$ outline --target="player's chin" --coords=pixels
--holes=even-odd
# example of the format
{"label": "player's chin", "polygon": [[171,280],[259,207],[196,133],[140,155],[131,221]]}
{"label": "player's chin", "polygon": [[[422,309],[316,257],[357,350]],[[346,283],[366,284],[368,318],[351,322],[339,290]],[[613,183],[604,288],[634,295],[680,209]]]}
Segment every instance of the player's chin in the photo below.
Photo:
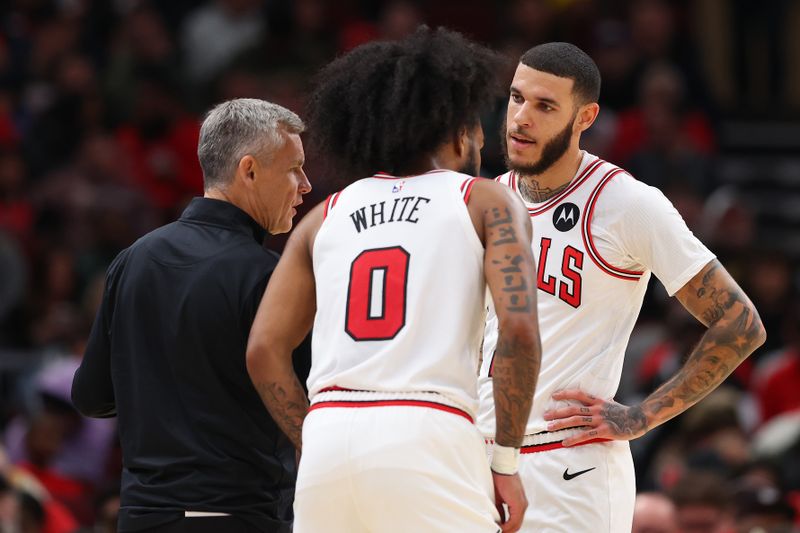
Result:
{"label": "player's chin", "polygon": [[524,168],[533,166],[538,163],[539,157],[524,156],[516,154],[509,152],[508,157],[510,164],[511,168]]}

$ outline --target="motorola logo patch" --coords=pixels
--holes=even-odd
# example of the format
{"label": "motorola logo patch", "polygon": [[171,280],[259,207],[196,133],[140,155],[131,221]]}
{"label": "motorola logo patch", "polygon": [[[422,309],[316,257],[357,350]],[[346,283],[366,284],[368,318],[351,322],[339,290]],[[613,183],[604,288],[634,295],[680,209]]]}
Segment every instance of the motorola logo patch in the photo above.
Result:
{"label": "motorola logo patch", "polygon": [[555,208],[553,215],[553,223],[556,229],[562,232],[568,231],[576,225],[580,216],[579,208],[574,203],[562,203]]}

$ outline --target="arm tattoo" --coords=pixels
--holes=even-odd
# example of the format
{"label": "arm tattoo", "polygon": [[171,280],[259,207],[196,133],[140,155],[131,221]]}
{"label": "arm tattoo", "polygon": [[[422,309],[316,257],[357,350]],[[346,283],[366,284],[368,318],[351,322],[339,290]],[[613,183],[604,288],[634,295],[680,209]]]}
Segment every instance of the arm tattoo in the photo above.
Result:
{"label": "arm tattoo", "polygon": [[506,309],[511,312],[529,313],[531,310],[531,303],[530,298],[526,293],[528,289],[527,282],[522,270],[519,265],[523,260],[522,256],[518,255],[512,257],[506,254],[502,260],[492,260],[492,266],[503,273],[503,280],[504,286],[501,291],[508,294],[509,298],[506,302],[504,297],[500,297],[502,302],[506,303]]}
{"label": "arm tattoo", "polygon": [[570,181],[553,189],[541,186],[537,180],[521,176],[518,181],[519,189],[526,201],[534,203],[541,203],[555,196],[567,188],[571,182]]}
{"label": "arm tattoo", "polygon": [[[504,285],[502,291],[508,295],[502,298],[507,310],[513,312],[529,313],[531,309],[531,302],[529,297],[526,293],[528,289],[527,280],[520,266],[524,259],[521,255],[505,255],[502,260],[492,260],[492,266],[501,272]],[[487,234],[487,241],[492,246],[498,246],[519,243],[513,227],[514,219],[509,209],[505,208],[492,208],[486,211],[487,217],[490,221],[486,224]]]}
{"label": "arm tattoo", "polygon": [[607,403],[601,410],[601,414],[615,435],[620,435],[639,436],[647,430],[647,419],[641,407],[637,406],[628,407],[614,403]]}
{"label": "arm tattoo", "polygon": [[302,425],[308,410],[308,402],[302,387],[296,377],[287,389],[284,383],[276,382],[260,382],[255,384],[255,388],[272,417],[278,425],[298,450],[301,449],[302,433]]}
{"label": "arm tattoo", "polygon": [[518,242],[516,236],[513,226],[513,218],[508,208],[498,209],[500,208],[493,208],[488,211],[491,215],[491,221],[486,224],[489,240],[493,246],[497,246],[505,244],[513,244]]}
{"label": "arm tattoo", "polygon": [[529,414],[538,377],[541,359],[541,345],[537,342],[533,344],[516,337],[508,338],[501,330],[494,358],[493,383],[495,408],[497,424],[495,440],[501,445],[519,447],[521,444]]}
{"label": "arm tattoo", "polygon": [[698,286],[693,287],[693,298],[689,303],[694,313],[706,323],[708,329],[677,374],[660,387],[642,403],[645,415],[656,425],[677,415],[699,401],[715,388],[751,353],[764,342],[764,331],[756,311],[742,290],[734,283],[729,282],[718,262],[714,262],[707,267]]}

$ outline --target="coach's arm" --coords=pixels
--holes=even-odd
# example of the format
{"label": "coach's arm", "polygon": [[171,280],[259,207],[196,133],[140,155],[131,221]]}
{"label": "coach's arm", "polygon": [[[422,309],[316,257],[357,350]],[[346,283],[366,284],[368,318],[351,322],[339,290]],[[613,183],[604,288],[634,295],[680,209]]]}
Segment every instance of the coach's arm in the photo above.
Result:
{"label": "coach's arm", "polygon": [[564,441],[564,445],[572,445],[595,438],[626,440],[636,438],[681,413],[699,401],[720,384],[739,364],[765,341],[766,333],[754,305],[717,259],[708,264],[675,294],[684,307],[708,328],[706,332],[681,369],[671,378],[638,405],[625,406],[613,401],[596,398],[579,390],[567,390],[554,393],[553,400],[576,400],[583,403],[545,412],[545,419],[550,420],[549,431],[571,427],[586,426],[585,431]]}

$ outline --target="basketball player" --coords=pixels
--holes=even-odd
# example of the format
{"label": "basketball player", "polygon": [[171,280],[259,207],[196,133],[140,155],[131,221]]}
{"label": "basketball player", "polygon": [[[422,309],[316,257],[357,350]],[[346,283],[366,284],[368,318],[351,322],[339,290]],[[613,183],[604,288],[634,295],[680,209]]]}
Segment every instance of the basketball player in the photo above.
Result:
{"label": "basketball player", "polygon": [[[291,367],[291,351],[314,325],[312,367],[308,382],[311,405],[302,432],[302,452],[295,504],[295,532],[481,532],[518,531],[527,503],[515,468],[538,372],[540,353],[533,279],[535,267],[529,243],[531,222],[520,199],[504,185],[471,177],[478,172],[483,135],[478,116],[492,102],[495,55],[449,30],[422,28],[404,41],[372,43],[358,48],[324,68],[310,103],[309,120],[313,144],[332,157],[336,174],[360,178],[313,210],[293,233],[260,306],[247,350],[250,375],[270,412],[299,449],[307,403]],[[489,284],[500,330],[495,357],[496,444],[490,473],[483,438],[473,422],[478,403],[476,376],[485,316],[484,295]],[[505,502],[510,515],[501,525],[498,510]]]}
{"label": "basketball player", "polygon": [[[690,231],[663,193],[636,180],[624,170],[579,149],[580,136],[597,118],[600,77],[595,63],[577,47],[564,43],[549,43],[534,47],[522,56],[510,88],[505,133],[508,172],[496,179],[518,193],[526,203],[534,229],[533,251],[537,259],[538,302],[543,351],[541,372],[523,444],[520,471],[530,502],[522,530],[529,532],[630,532],[635,494],[634,472],[628,442],[689,408],[722,382],[744,358],[764,342],[765,333],[753,304],[712,254]],[[613,401],[620,379],[626,345],[639,312],[651,272],[708,330],[681,370],[639,405],[625,406]],[[481,408],[478,425],[490,439],[495,434],[492,389],[496,382],[497,318],[489,314],[480,379]]]}

